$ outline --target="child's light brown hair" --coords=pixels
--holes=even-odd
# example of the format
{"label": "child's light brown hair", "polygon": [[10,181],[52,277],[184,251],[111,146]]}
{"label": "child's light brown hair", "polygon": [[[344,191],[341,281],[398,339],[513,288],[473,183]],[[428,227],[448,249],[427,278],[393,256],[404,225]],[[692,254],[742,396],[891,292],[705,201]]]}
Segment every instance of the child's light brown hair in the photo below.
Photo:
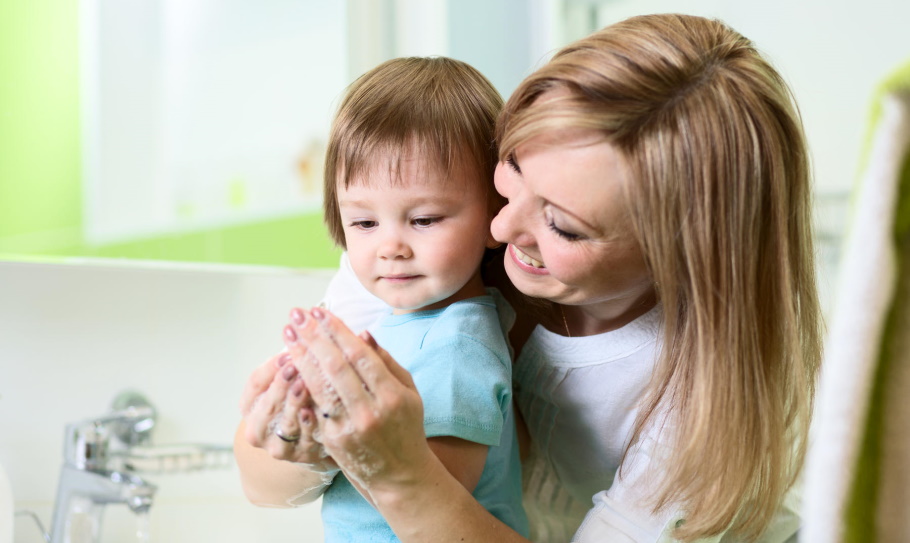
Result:
{"label": "child's light brown hair", "polygon": [[410,57],[393,59],[383,63],[358,78],[349,88],[333,121],[326,154],[324,181],[324,219],[332,238],[337,245],[345,248],[345,239],[337,201],[338,186],[347,187],[370,172],[371,168],[385,162],[395,171],[403,156],[413,151],[448,178],[456,167],[474,173],[491,199],[491,217],[502,205],[492,185],[493,173],[499,158],[494,136],[495,122],[503,103],[497,91],[482,74],[466,63],[446,57]]}

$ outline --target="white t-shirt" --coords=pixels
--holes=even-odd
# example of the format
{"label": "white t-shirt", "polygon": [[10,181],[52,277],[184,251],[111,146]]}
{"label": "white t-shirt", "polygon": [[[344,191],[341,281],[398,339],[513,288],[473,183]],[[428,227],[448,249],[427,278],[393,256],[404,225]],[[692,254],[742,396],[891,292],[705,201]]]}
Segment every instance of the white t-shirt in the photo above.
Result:
{"label": "white t-shirt", "polygon": [[[656,307],[619,330],[593,336],[570,338],[553,333],[541,326],[535,328],[514,364],[513,377],[516,401],[530,433],[532,454],[523,467],[525,504],[531,522],[533,539],[540,541],[568,541],[580,526],[597,493],[612,487],[638,411],[638,404],[651,376],[656,357],[661,311]],[[634,524],[664,525],[668,519],[642,519]]]}
{"label": "white t-shirt", "polygon": [[366,329],[389,311],[389,307],[380,299],[368,291],[357,278],[350,264],[347,253],[343,252],[341,256],[339,270],[329,282],[322,303],[324,307],[343,320],[353,332],[358,333]]}
{"label": "white t-shirt", "polygon": [[[644,394],[652,374],[659,347],[661,312],[660,305],[620,329],[592,336],[568,338],[537,325],[514,365],[513,374],[516,401],[531,434],[532,456],[522,465],[524,503],[531,525],[531,540],[543,543],[574,541],[581,543],[621,542],[652,543],[673,541],[671,532],[684,517],[684,512],[672,506],[655,514],[647,502],[668,460],[666,444],[672,432],[668,426],[663,433],[659,422],[652,425],[626,455],[620,478],[620,466]],[[779,543],[795,537],[800,518],[795,514],[798,496],[792,492],[760,542]],[[703,542],[734,542],[735,538],[722,534]]]}
{"label": "white t-shirt", "polygon": [[[531,525],[531,540],[541,543],[601,543],[606,542],[663,543],[672,541],[671,531],[685,515],[674,507],[655,514],[645,503],[666,456],[662,451],[659,428],[655,425],[627,454],[621,479],[618,468],[653,369],[659,344],[661,310],[658,306],[622,328],[594,336],[567,338],[537,326],[514,363],[513,376],[516,402],[531,434],[532,456],[522,465],[525,508]],[[364,329],[388,310],[383,302],[368,292],[357,280],[344,254],[339,271],[329,285],[325,300],[326,307],[345,321],[355,332]],[[797,515],[798,495],[792,491],[760,543],[778,543],[794,539],[800,522]],[[722,534],[703,543],[731,543],[736,540]]]}

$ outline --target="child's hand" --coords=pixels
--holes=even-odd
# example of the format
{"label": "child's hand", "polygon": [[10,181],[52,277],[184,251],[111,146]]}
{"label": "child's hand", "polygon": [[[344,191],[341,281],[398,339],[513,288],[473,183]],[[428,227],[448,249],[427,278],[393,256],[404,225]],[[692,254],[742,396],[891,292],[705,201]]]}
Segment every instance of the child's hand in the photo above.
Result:
{"label": "child's hand", "polygon": [[[282,415],[275,420],[273,434],[282,441],[282,445],[275,449],[278,455],[273,454],[274,457],[306,465],[312,471],[321,473],[329,478],[323,482],[329,483],[339,469],[337,464],[327,453],[321,441],[319,428],[314,415],[312,398],[301,376],[297,375],[290,387],[289,393],[286,398]],[[300,360],[294,356],[298,353],[291,352],[292,360]]]}
{"label": "child's hand", "polygon": [[334,460],[328,456],[318,438],[318,429],[312,407],[312,399],[292,360],[292,353],[279,353],[254,370],[247,382],[241,397],[240,407],[245,423],[245,438],[251,445],[266,450],[273,458],[305,464],[312,470],[326,475],[330,479],[338,470]]}
{"label": "child's hand", "polygon": [[367,334],[355,335],[339,320],[321,308],[305,313],[292,313],[293,324],[285,328],[286,344],[294,361],[308,385],[315,406],[312,410],[321,432],[314,436],[326,446],[351,482],[373,503],[374,492],[386,482],[393,487],[421,483],[432,466],[439,463],[427,444],[423,424],[423,405],[410,374],[399,365]]}

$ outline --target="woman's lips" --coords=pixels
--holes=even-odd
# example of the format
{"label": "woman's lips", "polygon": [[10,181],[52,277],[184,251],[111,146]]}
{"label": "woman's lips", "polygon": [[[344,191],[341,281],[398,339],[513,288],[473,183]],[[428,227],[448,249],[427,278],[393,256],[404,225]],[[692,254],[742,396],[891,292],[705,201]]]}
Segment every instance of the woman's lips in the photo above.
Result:
{"label": "woman's lips", "polygon": [[528,273],[538,275],[545,275],[550,274],[542,262],[531,257],[519,249],[514,244],[509,244],[509,252],[515,264],[522,270]]}

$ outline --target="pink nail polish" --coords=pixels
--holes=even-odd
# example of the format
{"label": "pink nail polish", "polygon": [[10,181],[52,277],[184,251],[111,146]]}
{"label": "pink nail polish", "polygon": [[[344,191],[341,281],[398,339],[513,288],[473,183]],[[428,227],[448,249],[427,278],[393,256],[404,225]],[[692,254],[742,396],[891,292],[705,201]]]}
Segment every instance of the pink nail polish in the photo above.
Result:
{"label": "pink nail polish", "polygon": [[374,349],[378,349],[378,344],[374,338],[369,331],[365,330],[358,334],[360,338],[369,346]]}
{"label": "pink nail polish", "polygon": [[302,396],[304,385],[302,381],[296,380],[292,386],[291,391],[294,396],[298,398]]}
{"label": "pink nail polish", "polygon": [[311,312],[312,316],[318,320],[322,321],[326,320],[327,315],[326,314],[321,308],[317,307],[311,310]]}
{"label": "pink nail polish", "polygon": [[292,342],[296,341],[297,340],[297,336],[294,330],[290,326],[286,326],[284,329],[284,334],[287,339]]}
{"label": "pink nail polish", "polygon": [[277,359],[277,363],[278,367],[282,367],[283,366],[289,362],[291,358],[289,354],[285,353],[284,353]]}
{"label": "pink nail polish", "polygon": [[296,308],[291,311],[291,319],[296,325],[301,326],[305,323],[306,316],[300,309]]}
{"label": "pink nail polish", "polygon": [[292,365],[291,365],[284,368],[282,374],[286,381],[291,381],[295,377],[297,369]]}

